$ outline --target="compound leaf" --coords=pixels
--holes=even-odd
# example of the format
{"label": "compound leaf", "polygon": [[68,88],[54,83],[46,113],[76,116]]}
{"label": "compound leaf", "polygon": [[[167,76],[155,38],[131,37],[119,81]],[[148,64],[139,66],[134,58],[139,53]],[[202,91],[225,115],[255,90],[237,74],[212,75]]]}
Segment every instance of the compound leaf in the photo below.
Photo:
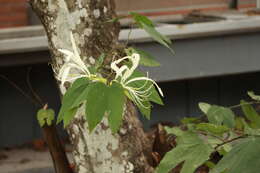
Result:
{"label": "compound leaf", "polygon": [[109,125],[113,133],[117,132],[122,122],[123,114],[124,107],[125,101],[124,89],[122,88],[121,84],[117,83],[118,82],[113,82],[111,86],[109,87],[108,98],[108,105],[107,110],[109,113],[108,117]]}
{"label": "compound leaf", "polygon": [[160,63],[157,61],[155,59],[151,54],[145,51],[135,48],[129,48],[127,49],[126,50],[127,54],[130,55],[133,53],[138,53],[140,56],[140,60],[139,64],[144,66],[151,67],[155,67],[160,66]]}
{"label": "compound leaf", "polygon": [[210,145],[205,143],[202,139],[200,139],[198,135],[192,132],[186,131],[188,132],[177,133],[177,134],[181,135],[177,137],[177,143],[178,145],[165,155],[163,159],[160,163],[155,172],[158,173],[167,173],[181,163],[184,162],[181,172],[182,173],[194,173],[195,170],[204,163],[208,160],[211,154],[214,150]]}
{"label": "compound leaf", "polygon": [[216,125],[223,125],[221,124],[228,126],[226,127],[233,128],[235,125],[235,116],[232,110],[231,109],[220,106],[218,106],[214,105],[210,107],[206,114],[210,123],[212,123]]}
{"label": "compound leaf", "polygon": [[107,85],[101,82],[94,82],[96,83],[91,83],[89,86],[89,91],[87,96],[86,109],[86,117],[88,124],[88,125],[90,132],[100,123],[104,116],[107,109],[108,100],[109,94],[109,90]]}
{"label": "compound leaf", "polygon": [[170,46],[172,44],[171,40],[161,34],[156,30],[154,25],[152,21],[145,16],[143,16],[139,14],[134,12],[130,12],[130,15],[132,15],[135,21],[138,25],[139,27],[143,29],[156,41],[169,49],[173,54],[174,52]]}
{"label": "compound leaf", "polygon": [[232,150],[225,155],[219,162],[210,172],[211,173],[219,173],[225,171],[227,171],[227,173],[259,173],[260,157],[259,158],[260,152],[260,138],[258,137],[248,137],[248,138],[240,140],[239,143],[234,146]]}
{"label": "compound leaf", "polygon": [[53,109],[49,109],[45,110],[46,109],[40,109],[37,113],[37,119],[40,126],[43,127],[45,125],[46,125],[50,126],[52,123],[52,122],[55,118],[55,113]]}
{"label": "compound leaf", "polygon": [[259,115],[253,107],[252,105],[251,105],[247,102],[243,100],[241,100],[241,106],[242,110],[246,117],[251,123],[251,126],[254,128],[260,128],[260,117]]}
{"label": "compound leaf", "polygon": [[[79,78],[81,79],[77,79],[67,91],[63,97],[62,101],[62,105],[58,115],[57,123],[60,123],[64,118],[65,112],[67,112],[74,113],[70,111],[71,107],[75,101],[82,93],[85,89],[89,83],[90,81],[86,78]],[[73,116],[73,114],[66,113],[66,116]]]}

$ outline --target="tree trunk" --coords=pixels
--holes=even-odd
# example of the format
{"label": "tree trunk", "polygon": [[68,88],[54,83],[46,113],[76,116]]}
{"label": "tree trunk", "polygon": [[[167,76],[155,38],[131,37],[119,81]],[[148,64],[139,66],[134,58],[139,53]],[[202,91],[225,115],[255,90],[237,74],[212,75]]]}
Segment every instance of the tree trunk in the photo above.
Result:
{"label": "tree trunk", "polygon": [[[50,51],[52,55],[53,63],[52,61],[53,70],[57,73],[64,62],[62,54],[57,51],[60,48],[67,49],[71,49],[71,45],[69,32],[72,31],[77,43],[81,57],[88,66],[94,65],[95,61],[102,53],[106,53],[107,57],[111,57],[106,63],[109,65],[112,58],[123,56],[122,51],[118,42],[119,24],[107,22],[116,16],[114,0],[31,0],[30,3],[44,25],[48,38]],[[153,170],[149,163],[150,154],[152,149],[152,142],[148,140],[137,117],[136,110],[132,103],[128,101],[125,108],[124,118],[122,127],[117,134],[113,134],[109,128],[107,118],[105,118],[90,135],[87,126],[82,109],[81,107],[78,111],[76,117],[67,129],[72,143],[74,147],[73,151],[77,173],[151,173]],[[65,82],[64,86],[59,85],[61,93],[64,94],[68,86]]]}

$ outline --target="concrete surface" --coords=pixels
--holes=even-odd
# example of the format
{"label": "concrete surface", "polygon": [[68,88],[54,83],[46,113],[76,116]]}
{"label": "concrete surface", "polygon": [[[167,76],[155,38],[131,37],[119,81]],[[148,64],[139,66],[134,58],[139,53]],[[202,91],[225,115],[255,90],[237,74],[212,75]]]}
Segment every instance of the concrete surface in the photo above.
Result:
{"label": "concrete surface", "polygon": [[[20,149],[2,150],[0,150],[0,172],[3,173],[55,173],[54,168],[53,170],[52,160],[50,156],[48,151],[36,151],[32,149],[28,148],[24,148]],[[69,152],[69,158],[71,161],[71,155]]]}

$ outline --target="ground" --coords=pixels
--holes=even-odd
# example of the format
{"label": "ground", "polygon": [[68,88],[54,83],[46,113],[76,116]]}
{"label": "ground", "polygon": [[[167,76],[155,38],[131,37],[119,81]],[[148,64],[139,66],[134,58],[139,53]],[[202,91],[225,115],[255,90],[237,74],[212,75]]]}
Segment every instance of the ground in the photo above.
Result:
{"label": "ground", "polygon": [[[28,147],[19,147],[21,148],[4,149],[0,150],[0,172],[3,173],[54,173],[53,165],[52,160],[48,151],[48,150],[45,149],[41,151],[34,149],[36,148]],[[69,158],[71,161],[71,153],[67,152]]]}

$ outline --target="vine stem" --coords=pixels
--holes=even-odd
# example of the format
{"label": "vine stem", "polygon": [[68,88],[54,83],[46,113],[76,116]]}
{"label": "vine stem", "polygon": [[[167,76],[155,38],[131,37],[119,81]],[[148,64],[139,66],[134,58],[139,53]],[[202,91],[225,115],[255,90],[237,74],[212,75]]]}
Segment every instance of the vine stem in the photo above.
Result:
{"label": "vine stem", "polygon": [[30,77],[30,73],[32,68],[30,68],[32,67],[28,68],[27,75],[26,79],[27,83],[28,86],[31,91],[32,95],[33,95],[35,100],[40,104],[41,104],[43,108],[44,104],[44,103],[41,98],[35,91],[32,86]]}
{"label": "vine stem", "polygon": [[252,102],[243,103],[245,104],[240,104],[228,107],[231,109],[237,108],[243,106],[244,105],[248,105],[259,104],[260,102],[258,101],[250,101]]}
{"label": "vine stem", "polygon": [[[250,101],[252,102],[243,103],[245,104],[240,104],[232,106],[227,107],[227,108],[234,109],[241,107],[243,105],[249,105],[260,104],[260,101]],[[207,116],[204,114],[202,114],[198,116],[198,119],[202,119]]]}
{"label": "vine stem", "polygon": [[224,142],[225,142],[223,138],[222,140],[222,138],[215,135],[214,135],[200,131],[198,131],[199,133],[205,136],[209,135],[210,136],[218,139]]}
{"label": "vine stem", "polygon": [[240,136],[226,141],[222,143],[217,145],[215,148],[215,150],[216,150],[220,147],[226,144],[230,143],[239,139],[245,138],[249,136],[247,135],[242,135],[244,136]]}
{"label": "vine stem", "polygon": [[42,105],[39,103],[39,102],[30,96],[30,95],[23,91],[23,89],[22,89],[14,82],[9,79],[5,76],[0,74],[0,79],[1,77],[4,81],[5,80],[18,91],[25,97],[29,100],[36,106]]}

